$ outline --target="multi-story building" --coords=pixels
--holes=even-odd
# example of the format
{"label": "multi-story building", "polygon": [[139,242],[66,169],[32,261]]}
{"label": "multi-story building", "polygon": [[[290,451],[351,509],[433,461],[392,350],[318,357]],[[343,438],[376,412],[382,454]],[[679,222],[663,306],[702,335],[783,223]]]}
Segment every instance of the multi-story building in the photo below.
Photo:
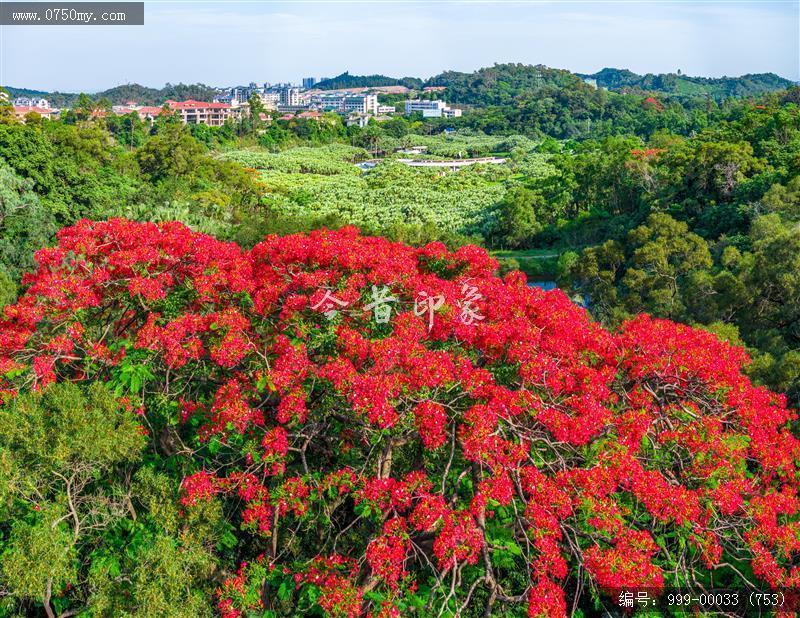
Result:
{"label": "multi-story building", "polygon": [[353,112],[378,115],[378,104],[377,95],[371,94],[356,94],[336,92],[317,94],[311,97],[311,105],[327,111],[333,111],[344,114],[349,114]]}
{"label": "multi-story building", "polygon": [[35,107],[41,109],[49,109],[50,107],[49,101],[46,99],[38,97],[19,97],[13,100],[13,106],[24,107]]}
{"label": "multi-story building", "polygon": [[312,77],[307,77],[302,79],[302,88],[305,89],[311,89],[317,82],[316,78]]}
{"label": "multi-story building", "polygon": [[295,107],[300,105],[300,89],[292,86],[287,86],[280,89],[279,94],[279,104],[285,106]]}
{"label": "multi-story building", "polygon": [[268,90],[263,92],[258,93],[257,95],[265,109],[270,110],[275,110],[280,102],[280,93]]}
{"label": "multi-story building", "polygon": [[234,113],[233,108],[230,104],[218,102],[205,102],[190,100],[179,102],[169,100],[166,102],[171,111],[178,116],[183,124],[205,124],[209,126],[222,126],[226,120],[231,119]]}
{"label": "multi-story building", "polygon": [[405,115],[421,112],[424,118],[442,117],[451,118],[461,116],[463,110],[456,108],[452,108],[448,107],[445,101],[435,100],[415,99],[417,100],[409,100],[405,101]]}
{"label": "multi-story building", "polygon": [[363,95],[348,95],[343,98],[343,108],[345,113],[356,112],[377,115],[378,111],[378,102],[377,95],[371,94],[365,94]]}

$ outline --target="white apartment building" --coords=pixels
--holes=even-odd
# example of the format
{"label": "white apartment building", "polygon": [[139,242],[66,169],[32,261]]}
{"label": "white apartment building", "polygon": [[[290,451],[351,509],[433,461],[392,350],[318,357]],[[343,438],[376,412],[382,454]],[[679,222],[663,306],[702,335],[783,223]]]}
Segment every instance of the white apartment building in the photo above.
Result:
{"label": "white apartment building", "polygon": [[348,95],[343,97],[343,104],[344,112],[348,113],[353,111],[361,113],[369,113],[375,115],[378,113],[378,102],[377,95],[371,94],[367,94],[363,95]]}
{"label": "white apartment building", "polygon": [[405,114],[407,115],[419,112],[426,118],[435,118],[442,117],[451,118],[461,116],[463,110],[448,107],[445,101],[417,99],[418,100],[409,100],[405,101]]}
{"label": "white apartment building", "polygon": [[284,87],[279,92],[279,105],[295,107],[300,105],[301,98],[300,95],[300,89],[296,87]]}
{"label": "white apartment building", "polygon": [[333,111],[344,114],[356,113],[377,115],[379,106],[377,96],[373,94],[326,93],[320,93],[311,97],[311,104],[325,111]]}
{"label": "white apartment building", "polygon": [[19,97],[13,100],[13,106],[24,107],[35,107],[41,109],[49,109],[50,107],[49,101],[43,98],[35,97]]}

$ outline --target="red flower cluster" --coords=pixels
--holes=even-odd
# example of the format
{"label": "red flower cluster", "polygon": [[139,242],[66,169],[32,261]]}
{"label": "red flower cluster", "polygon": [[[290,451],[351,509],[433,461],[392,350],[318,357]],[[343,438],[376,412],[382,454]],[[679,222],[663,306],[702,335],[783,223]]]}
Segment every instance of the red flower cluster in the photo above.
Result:
{"label": "red flower cluster", "polygon": [[[430,602],[458,604],[480,598],[527,604],[529,616],[566,614],[567,591],[673,585],[672,572],[696,574],[750,558],[754,575],[773,587],[800,584],[799,442],[790,429],[796,418],[782,397],[752,385],[741,372],[746,355],[705,332],[640,315],[613,334],[601,328],[562,294],[529,288],[520,272],[497,278],[495,261],[475,246],[451,252],[437,242],[419,249],[361,235],[353,228],[266,239],[247,252],[172,222],[161,225],[114,221],[81,223],[60,232],[58,246],[38,252],[38,271],[25,278],[26,291],[0,322],[0,390],[5,396],[60,380],[104,380],[120,386],[153,426],[178,425],[186,450],[182,502],[187,511],[204,501],[222,500],[241,526],[243,567],[220,589],[219,611],[231,618],[263,606],[260,582],[285,583],[313,593],[269,598],[272,607],[294,602],[314,603],[332,616],[399,615],[424,581]],[[347,302],[369,301],[373,288],[387,288],[395,299],[389,324],[378,324],[368,312],[344,311],[329,316],[313,308],[328,290]],[[456,306],[442,303],[429,330],[428,316],[413,310],[420,293],[457,299],[466,285],[480,293],[482,320],[465,325]],[[503,579],[508,559],[523,576]],[[577,577],[593,579],[594,587],[578,584]]]}

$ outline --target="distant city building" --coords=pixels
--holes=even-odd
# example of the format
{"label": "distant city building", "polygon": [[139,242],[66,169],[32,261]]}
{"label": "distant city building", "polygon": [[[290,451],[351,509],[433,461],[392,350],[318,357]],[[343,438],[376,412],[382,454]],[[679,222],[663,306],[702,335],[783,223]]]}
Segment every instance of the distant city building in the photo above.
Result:
{"label": "distant city building", "polygon": [[305,89],[311,89],[317,82],[316,78],[312,77],[307,77],[302,79],[302,88]]}
{"label": "distant city building", "polygon": [[13,100],[13,105],[21,107],[34,107],[42,109],[49,109],[50,107],[49,101],[47,99],[36,97],[19,97]]}
{"label": "distant city building", "polygon": [[257,95],[265,109],[270,110],[275,110],[280,102],[280,93],[273,91],[267,91],[256,94]]}
{"label": "distant city building", "polygon": [[263,88],[253,81],[247,86],[235,86],[223,91],[218,95],[214,97],[214,102],[219,103],[226,103],[235,106],[241,106],[248,102],[253,95],[261,97],[267,92],[272,90],[268,84],[264,84]]}
{"label": "distant city building", "polygon": [[442,117],[449,118],[459,117],[463,114],[461,109],[448,107],[445,101],[435,100],[415,99],[417,100],[409,100],[405,101],[405,114],[407,115],[419,112],[426,118]]}
{"label": "distant city building", "polygon": [[283,106],[300,106],[300,91],[298,87],[286,86],[280,89],[279,94],[279,103]]}

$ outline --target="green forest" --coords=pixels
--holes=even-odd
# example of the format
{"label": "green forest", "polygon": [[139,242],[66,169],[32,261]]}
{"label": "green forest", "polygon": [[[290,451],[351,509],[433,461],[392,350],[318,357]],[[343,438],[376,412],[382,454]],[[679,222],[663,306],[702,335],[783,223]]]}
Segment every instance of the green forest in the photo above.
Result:
{"label": "green forest", "polygon": [[[754,383],[785,394],[790,405],[800,406],[800,88],[770,75],[717,80],[604,71],[593,75],[601,89],[566,71],[508,64],[468,73],[447,72],[426,81],[342,74],[324,86],[444,85],[443,99],[466,108],[461,119],[400,117],[349,128],[337,114],[285,120],[275,111],[219,126],[184,125],[169,115],[147,124],[135,115],[93,114],[120,99],[159,104],[166,98],[209,98],[207,87],[178,85],[159,90],[127,85],[96,97],[65,95],[63,102],[75,106],[57,122],[30,114],[20,123],[6,102],[0,108],[0,307],[40,292],[30,275],[38,258],[50,261],[54,272],[95,241],[35,254],[64,240],[61,228],[91,221],[183,222],[193,231],[257,252],[264,237],[327,230],[353,243],[346,226],[417,248],[441,241],[422,262],[444,282],[450,269],[484,268],[451,256],[469,255],[469,244],[487,249],[510,282],[520,269],[531,282],[552,282],[608,332],[623,332],[633,317],[643,313],[707,331],[709,338],[742,347],[752,360],[743,370]],[[268,582],[243,594],[243,606],[255,607],[271,585],[281,601],[264,615],[292,615],[289,610],[322,616],[320,595],[255,561],[239,567],[242,556],[256,555],[257,535],[242,537],[221,500],[187,500],[180,479],[203,472],[184,456],[200,453],[219,470],[242,463],[255,450],[246,433],[197,438],[200,420],[190,420],[192,441],[176,422],[181,381],[206,380],[216,388],[227,380],[204,364],[182,374],[150,366],[146,352],[121,336],[107,354],[126,359],[108,372],[99,360],[80,366],[97,380],[85,389],[67,381],[17,397],[0,419],[0,616],[212,616],[229,608],[219,591],[232,576]],[[203,269],[192,274],[199,282],[146,306],[169,319],[194,310]],[[115,311],[124,319],[142,309],[124,295],[99,308],[81,308],[75,322],[102,326]],[[509,616],[525,615],[499,587],[475,594],[481,608],[467,607],[473,591],[464,583],[465,615],[478,616],[501,595]],[[334,346],[335,333],[299,322],[285,328],[303,330],[317,362]],[[517,538],[498,536],[494,541],[509,550],[497,568],[509,590],[515,587]],[[129,408],[137,408],[139,395],[158,411],[147,438]],[[409,161],[449,162],[490,156],[499,160],[460,167],[412,167]],[[234,288],[225,301],[248,312],[259,301]],[[349,447],[371,453],[386,435],[383,428]],[[236,331],[220,300],[213,335]],[[357,521],[379,521],[380,506],[363,503],[356,507]],[[282,389],[260,374],[250,374],[267,400]],[[334,409],[340,395],[326,392],[308,404]],[[471,466],[458,458],[465,471],[455,482],[472,485]],[[370,602],[377,608],[392,597],[374,589]],[[20,370],[3,365],[7,381],[24,380]],[[274,249],[270,259],[287,260],[292,249]],[[312,544],[317,541],[299,525],[292,533]],[[451,475],[446,453],[432,463]],[[394,466],[406,465],[399,438]],[[146,277],[147,265],[136,264],[135,276]],[[335,514],[315,504],[333,524]],[[358,348],[357,329],[346,333]],[[416,612],[425,616],[421,591]],[[326,609],[327,615],[356,615]],[[511,508],[497,511],[512,520]],[[287,553],[303,554],[290,543]]]}

